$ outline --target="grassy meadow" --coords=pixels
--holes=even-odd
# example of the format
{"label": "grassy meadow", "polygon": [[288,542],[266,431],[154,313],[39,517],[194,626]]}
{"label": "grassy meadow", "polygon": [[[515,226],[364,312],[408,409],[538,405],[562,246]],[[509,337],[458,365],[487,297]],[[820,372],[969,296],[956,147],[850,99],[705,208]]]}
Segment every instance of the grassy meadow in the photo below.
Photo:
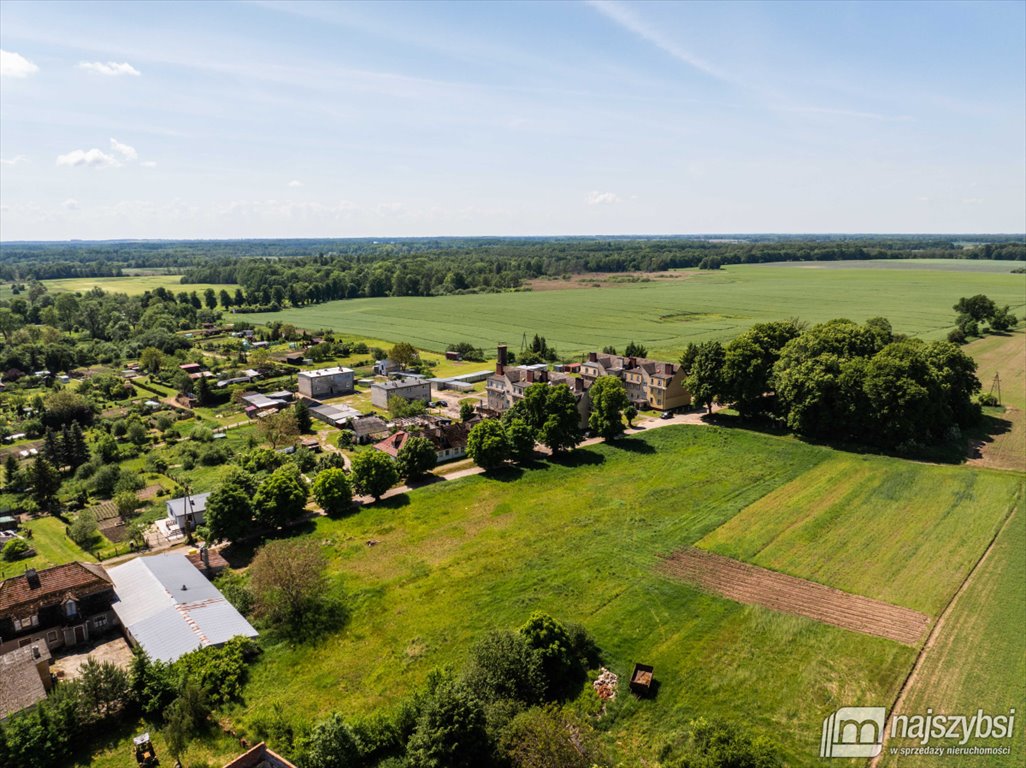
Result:
{"label": "grassy meadow", "polygon": [[518,351],[522,335],[542,334],[562,355],[575,355],[611,344],[620,349],[631,340],[647,344],[650,354],[676,357],[688,342],[731,338],[757,322],[794,317],[813,323],[844,316],[859,322],[874,316],[887,316],[896,330],[930,339],[942,339],[953,325],[953,304],[962,296],[985,293],[1000,304],[1009,304],[1021,315],[1026,302],[1026,275],[968,269],[964,271],[933,268],[828,268],[817,263],[806,268],[772,265],[738,265],[715,271],[686,270],[674,273],[677,279],[653,278],[647,282],[606,284],[602,287],[463,296],[356,299],[246,316],[252,322],[286,321],[308,329],[328,328],[349,334],[409,341],[422,349],[441,351],[450,343],[465,339],[489,351],[502,340]]}
{"label": "grassy meadow", "polygon": [[[913,648],[705,594],[657,573],[661,555],[731,531],[744,543],[748,528],[777,527],[789,507],[799,520],[831,508],[846,455],[791,439],[715,427],[665,427],[499,477],[477,476],[421,488],[339,520],[319,519],[304,535],[320,543],[330,558],[334,590],[345,595],[351,616],[343,630],[299,646],[263,635],[264,654],[253,664],[244,702],[228,715],[253,741],[276,716],[301,726],[336,708],[351,718],[393,704],[413,691],[433,668],[461,663],[471,645],[491,628],[517,627],[536,609],[585,625],[601,645],[605,665],[624,676],[636,660],[654,664],[661,687],[655,700],[639,702],[626,695],[602,724],[610,747],[624,761],[652,755],[669,734],[699,716],[743,721],[754,731],[780,740],[789,765],[815,765],[823,714],[846,703],[892,701],[915,656]],[[844,537],[825,535],[816,558],[810,542],[796,546],[801,574],[886,600],[903,591],[912,605],[936,608],[983,550],[1015,491],[1015,479],[978,470],[870,458],[868,467],[885,475],[864,494],[849,495],[847,502],[853,521],[878,520],[873,529],[888,535],[854,549]],[[958,515],[950,506],[960,497],[974,520],[943,553],[915,543],[917,534]],[[194,756],[215,762],[230,756],[217,740],[196,745]],[[764,501],[805,484],[811,491],[788,505]],[[587,687],[571,706],[593,715],[596,701]],[[97,757],[95,766],[118,765],[120,746]],[[908,536],[899,534],[911,517],[919,517]],[[735,518],[747,521],[740,531],[730,524]]]}
{"label": "grassy meadow", "polygon": [[109,293],[122,293],[133,296],[162,287],[179,293],[183,291],[196,291],[201,297],[205,289],[212,288],[217,292],[223,289],[233,292],[235,285],[198,283],[192,284],[181,284],[181,275],[131,275],[122,277],[95,277],[42,280],[48,291],[53,293],[66,292],[85,292],[97,287]]}

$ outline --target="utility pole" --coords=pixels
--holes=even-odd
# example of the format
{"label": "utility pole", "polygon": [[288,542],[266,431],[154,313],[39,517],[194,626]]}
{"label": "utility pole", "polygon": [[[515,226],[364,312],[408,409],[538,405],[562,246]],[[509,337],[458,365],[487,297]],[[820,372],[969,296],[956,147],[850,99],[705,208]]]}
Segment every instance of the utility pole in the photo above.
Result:
{"label": "utility pole", "polygon": [[1000,405],[1002,401],[1001,394],[1001,384],[999,376],[999,373],[995,373],[994,379],[991,385],[990,391],[989,395],[994,395],[996,388],[997,396],[997,403]]}

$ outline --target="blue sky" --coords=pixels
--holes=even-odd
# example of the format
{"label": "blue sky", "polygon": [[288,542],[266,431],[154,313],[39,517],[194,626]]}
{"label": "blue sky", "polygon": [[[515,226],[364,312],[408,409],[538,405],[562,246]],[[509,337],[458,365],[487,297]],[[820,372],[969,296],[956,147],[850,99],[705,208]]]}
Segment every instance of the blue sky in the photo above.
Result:
{"label": "blue sky", "polygon": [[1026,232],[1026,2],[866,3],[352,3],[22,3],[5,0],[0,5],[0,239],[16,239],[797,232]]}

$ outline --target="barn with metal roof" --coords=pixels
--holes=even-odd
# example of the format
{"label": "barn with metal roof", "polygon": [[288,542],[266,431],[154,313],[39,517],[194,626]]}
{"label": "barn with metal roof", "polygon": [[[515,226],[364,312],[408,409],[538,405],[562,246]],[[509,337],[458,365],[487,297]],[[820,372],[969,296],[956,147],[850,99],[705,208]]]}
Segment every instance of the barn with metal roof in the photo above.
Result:
{"label": "barn with metal roof", "polygon": [[255,637],[257,632],[200,571],[181,553],[166,553],[145,557],[140,557],[107,569],[118,599],[112,606],[131,642],[143,648],[152,659],[170,662],[200,647],[221,645],[236,636]]}

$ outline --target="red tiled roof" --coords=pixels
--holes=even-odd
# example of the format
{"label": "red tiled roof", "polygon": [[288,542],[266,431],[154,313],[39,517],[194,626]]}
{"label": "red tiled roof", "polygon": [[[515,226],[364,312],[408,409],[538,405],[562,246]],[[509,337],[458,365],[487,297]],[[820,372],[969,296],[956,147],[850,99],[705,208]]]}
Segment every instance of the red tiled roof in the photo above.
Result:
{"label": "red tiled roof", "polygon": [[88,595],[111,588],[112,584],[103,567],[97,564],[74,562],[38,571],[39,586],[34,588],[30,586],[27,575],[22,575],[0,582],[0,614],[12,612],[29,607],[37,607],[51,601],[59,601],[69,594],[76,597]]}

